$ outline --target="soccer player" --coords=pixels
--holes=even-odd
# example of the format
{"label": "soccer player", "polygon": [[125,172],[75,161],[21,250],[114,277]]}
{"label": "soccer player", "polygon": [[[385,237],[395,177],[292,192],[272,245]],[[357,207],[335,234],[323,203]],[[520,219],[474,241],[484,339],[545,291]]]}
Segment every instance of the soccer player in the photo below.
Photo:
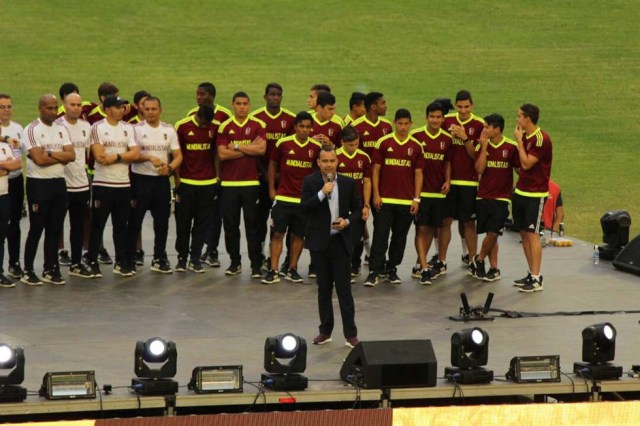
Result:
{"label": "soccer player", "polygon": [[[64,115],[65,111],[64,101],[65,101],[67,95],[74,93],[76,94],[80,94],[79,87],[75,83],[69,82],[65,82],[60,86],[59,90],[60,100],[63,104],[58,107],[58,119]],[[88,112],[96,106],[94,104],[92,107],[92,103],[88,101],[82,101],[82,106],[81,117],[85,117]]]}
{"label": "soccer player", "polygon": [[175,271],[184,273],[187,269],[187,262],[190,255],[189,269],[198,273],[204,272],[200,262],[201,254],[207,232],[212,228],[212,224],[219,199],[219,184],[218,171],[219,165],[215,143],[219,123],[213,119],[214,114],[213,107],[207,104],[202,104],[195,115],[187,117],[177,122],[175,126],[183,160],[181,165],[174,175],[176,182],[175,206],[176,236],[175,248],[178,254],[178,261],[175,267]]}
{"label": "soccer player", "polygon": [[552,161],[552,143],[549,135],[538,126],[540,110],[535,104],[523,104],[518,111],[517,126],[513,134],[518,143],[518,149],[520,168],[520,173],[512,199],[512,214],[514,221],[514,227],[520,232],[524,253],[530,270],[526,277],[513,283],[520,288],[520,291],[529,293],[543,290],[543,278],[541,274],[542,250],[539,233],[542,211],[548,192]]}
{"label": "soccer player", "polygon": [[324,144],[330,144],[337,147],[340,147],[340,137],[342,128],[344,125],[341,118],[335,114],[336,106],[336,101],[335,96],[328,92],[320,92],[317,97],[317,102],[313,119],[313,127],[311,135],[314,139]]}
{"label": "soccer player", "polygon": [[260,209],[259,230],[258,238],[263,246],[267,236],[267,224],[273,201],[270,195],[268,172],[271,155],[275,148],[277,141],[294,133],[294,129],[295,115],[288,110],[281,107],[283,89],[281,85],[277,83],[270,83],[266,85],[264,98],[266,106],[259,109],[250,114],[250,116],[258,119],[265,123],[266,127],[266,151],[260,166],[260,198],[259,207]]}
{"label": "soccer player", "polygon": [[145,120],[134,127],[135,139],[140,147],[140,156],[133,161],[131,168],[132,217],[128,231],[129,243],[129,264],[133,268],[136,261],[134,253],[146,211],[150,210],[153,218],[154,236],[154,252],[150,270],[167,274],[173,272],[166,254],[166,244],[169,225],[171,193],[169,178],[182,162],[182,156],[176,132],[172,126],[161,121],[162,108],[160,99],[149,95],[143,103]]}
{"label": "soccer player", "polygon": [[91,128],[91,151],[96,162],[93,182],[92,205],[92,222],[88,254],[89,268],[94,277],[101,278],[102,274],[99,268],[97,260],[98,251],[108,216],[112,216],[114,246],[116,259],[113,272],[123,276],[133,276],[135,272],[134,265],[129,265],[127,258],[127,228],[131,205],[131,193],[129,171],[129,165],[139,158],[140,149],[135,140],[133,126],[122,121],[128,101],[115,96],[107,96],[103,103],[106,118],[93,124]]}
{"label": "soccer player", "polygon": [[236,275],[241,273],[240,238],[240,213],[244,213],[245,230],[251,267],[251,278],[263,278],[260,268],[263,261],[259,236],[259,180],[258,176],[259,165],[266,150],[266,123],[249,116],[250,102],[249,96],[244,92],[236,92],[232,99],[234,117],[221,124],[218,132],[217,149],[221,164],[222,196],[222,213],[226,247],[231,259],[231,264],[224,273],[228,275]]}
{"label": "soccer player", "polygon": [[[42,285],[42,281],[57,285],[66,284],[59,271],[57,249],[66,211],[67,192],[64,174],[64,165],[75,160],[75,152],[66,129],[55,123],[58,109],[58,99],[50,93],[41,97],[39,103],[40,117],[27,126],[22,142],[27,152],[27,176],[26,189],[29,211],[29,229],[25,246],[24,261],[25,268],[20,281],[28,285]],[[34,260],[43,230],[45,232],[43,281],[34,273]]]}
{"label": "soccer player", "polygon": [[[13,278],[20,279],[23,272],[20,263],[20,256],[21,234],[20,223],[22,216],[22,211],[24,200],[24,179],[22,173],[22,166],[16,170],[10,171],[8,177],[10,203],[10,218],[6,234],[7,245],[9,254],[9,262],[7,274]],[[13,114],[13,110],[12,97],[6,94],[0,94],[0,132],[1,140],[8,143],[12,146],[13,152],[15,158],[22,159],[23,151],[23,147],[20,142],[23,137],[23,129],[21,125],[12,120]]]}
{"label": "soccer player", "polygon": [[346,125],[343,130],[342,135],[342,147],[336,151],[338,161],[337,170],[338,173],[349,177],[355,180],[357,187],[360,201],[363,207],[361,217],[356,221],[350,225],[352,229],[351,232],[353,240],[353,250],[351,262],[351,274],[353,283],[353,277],[360,276],[361,258],[363,250],[363,240],[365,227],[370,211],[371,187],[371,160],[369,156],[359,148],[359,134],[352,125]]}
{"label": "soccer player", "polygon": [[353,92],[350,98],[349,102],[349,106],[350,110],[349,114],[345,117],[344,122],[345,125],[349,124],[353,122],[359,118],[365,115],[366,109],[364,104],[365,100],[365,94],[360,92]]}
{"label": "soccer player", "polygon": [[[422,187],[422,175],[424,159],[421,144],[410,135],[412,122],[410,112],[403,108],[396,111],[394,122],[396,131],[379,140],[373,152],[372,163],[373,207],[378,210],[374,217],[374,229],[369,266],[370,273],[363,285],[372,287],[378,283],[378,275],[386,271],[388,282],[400,285],[401,280],[397,274],[397,267],[402,261],[406,244],[406,238],[414,216],[419,212],[420,195]],[[389,246],[388,258],[386,269],[384,264],[387,252]],[[389,233],[392,239],[389,245]]]}
{"label": "soccer player", "polygon": [[113,84],[107,82],[103,82],[98,88],[98,94],[99,102],[98,104],[94,103],[91,104],[91,108],[86,115],[86,119],[91,125],[97,122],[106,118],[106,114],[103,103],[107,96],[119,96],[119,89]]}
{"label": "soccer player", "polygon": [[314,84],[310,89],[307,100],[307,104],[310,110],[309,112],[312,113],[316,111],[317,101],[317,97],[320,92],[326,92],[331,93],[331,87],[325,84]]}
{"label": "soccer player", "polygon": [[[70,265],[69,275],[84,278],[92,278],[93,274],[89,270],[82,262],[82,247],[84,236],[84,222],[90,198],[90,187],[86,169],[86,152],[90,145],[90,136],[91,126],[81,118],[83,102],[81,96],[75,92],[66,95],[64,99],[64,115],[56,120],[57,124],[67,129],[75,154],[75,160],[66,164],[64,168],[64,175],[66,183],[70,229],[70,242],[71,256],[68,260]],[[64,260],[62,250],[58,256]]]}
{"label": "soccer player", "polygon": [[[277,143],[271,155],[268,174],[269,178],[269,192],[274,204],[271,213],[274,229],[271,245],[270,269],[262,280],[262,284],[273,284],[279,282],[279,277],[277,269],[280,256],[283,250],[283,242],[288,229],[291,234],[291,244],[289,266],[285,279],[295,283],[304,281],[297,271],[297,264],[303,248],[306,222],[306,218],[301,209],[301,191],[303,179],[314,171],[315,161],[323,145],[309,137],[312,127],[312,116],[307,112],[299,112],[295,118],[295,134],[281,139]],[[280,180],[276,190],[276,175],[279,171]]]}
{"label": "soccer player", "polygon": [[[510,200],[513,189],[513,170],[519,166],[517,143],[503,136],[505,122],[503,117],[499,114],[492,114],[484,117],[485,127],[479,138],[475,165],[476,171],[480,177],[478,190],[477,211],[477,231],[478,235],[487,232],[478,254],[473,260],[475,267],[475,277],[481,280],[491,282],[501,278],[500,271],[498,267],[498,236],[502,234],[505,223],[509,215],[509,208]],[[488,256],[490,268],[487,272],[485,266],[485,260]]]}
{"label": "soccer player", "polygon": [[393,132],[392,123],[383,117],[387,111],[387,102],[382,93],[378,92],[370,92],[365,96],[364,106],[366,110],[366,114],[353,122],[353,125],[359,133],[360,145],[362,150],[371,156],[374,148],[379,139]]}
{"label": "soccer player", "polygon": [[144,112],[144,101],[152,95],[144,90],[140,90],[134,94],[132,107],[128,116],[123,119],[131,124],[136,124],[141,122],[145,119]]}
{"label": "soccer player", "polygon": [[446,247],[438,248],[439,259],[432,268],[428,268],[427,255],[435,235],[442,226],[445,213],[445,202],[446,196],[450,189],[451,167],[451,152],[452,136],[441,128],[448,109],[437,101],[429,104],[426,109],[426,118],[427,124],[411,133],[412,137],[419,141],[422,145],[424,156],[423,181],[419,213],[417,224],[415,242],[418,255],[418,261],[420,272],[420,283],[424,285],[430,285],[434,279],[447,270],[443,267],[446,257]]}
{"label": "soccer player", "polygon": [[197,106],[191,109],[187,114],[188,117],[194,115],[198,112],[200,105],[209,105],[213,107],[214,111],[214,115],[213,119],[221,124],[233,116],[230,110],[218,104],[215,104],[215,100],[217,92],[215,85],[210,82],[204,82],[199,84],[196,90],[196,98]]}
{"label": "soccer player", "polygon": [[[442,247],[448,247],[451,239],[451,225],[454,219],[458,221],[458,228],[462,240],[463,252],[463,263],[469,265],[469,274],[474,275],[474,264],[468,261],[473,259],[477,250],[477,236],[475,226],[475,202],[477,193],[478,179],[475,169],[475,146],[484,126],[483,120],[472,113],[474,106],[470,92],[466,90],[461,90],[456,94],[455,103],[456,112],[445,116],[443,128],[451,134],[453,138],[451,165],[451,189],[447,196],[447,212],[442,231],[438,238],[443,241]],[[446,262],[444,262],[444,271],[446,271]]]}

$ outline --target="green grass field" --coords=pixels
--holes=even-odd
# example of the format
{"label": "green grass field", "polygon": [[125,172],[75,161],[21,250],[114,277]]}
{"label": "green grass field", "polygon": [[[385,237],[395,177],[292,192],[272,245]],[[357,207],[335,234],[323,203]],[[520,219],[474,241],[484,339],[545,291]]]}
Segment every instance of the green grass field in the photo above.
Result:
{"label": "green grass field", "polygon": [[608,209],[629,209],[633,219],[638,220],[640,199],[638,163],[640,124],[636,117],[640,96],[640,38],[637,34],[638,3],[620,0],[605,3],[593,1],[461,1],[450,3],[409,0],[403,2],[341,1],[305,2],[288,0],[192,2],[176,0],[91,2],[75,0],[59,2],[5,0],[0,2],[3,24],[0,90],[14,96],[15,119],[25,125],[37,115],[37,97],[46,92],[56,92],[62,81],[76,81],[86,99],[95,100],[97,85],[106,80],[117,84],[125,97],[143,88],[163,99],[166,121],[175,121],[194,105],[194,88],[202,81],[213,81],[218,88],[218,103],[229,106],[233,92],[244,89],[252,96],[254,108],[261,106],[264,84],[276,80],[285,86],[284,106],[295,111],[305,108],[308,89],[312,83],[328,82],[336,93],[340,115],[346,114],[351,91],[382,90],[388,100],[390,114],[401,106],[413,111],[415,126],[424,124],[424,106],[436,96],[452,96],[463,87],[473,93],[478,116],[500,111],[506,118],[510,137],[519,105],[528,101],[541,106],[541,126],[549,132],[554,143],[553,178],[563,187],[567,233],[588,241],[601,241],[599,219]]}

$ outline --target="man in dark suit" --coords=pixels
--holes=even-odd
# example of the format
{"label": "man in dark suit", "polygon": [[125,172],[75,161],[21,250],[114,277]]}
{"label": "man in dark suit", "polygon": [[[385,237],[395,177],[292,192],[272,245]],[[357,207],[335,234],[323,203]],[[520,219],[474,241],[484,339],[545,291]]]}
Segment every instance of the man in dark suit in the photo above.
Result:
{"label": "man in dark suit", "polygon": [[332,297],[334,282],[339,303],[343,325],[343,332],[346,339],[345,345],[352,348],[358,343],[357,330],[354,319],[355,310],[350,281],[350,261],[353,248],[350,225],[360,219],[362,208],[355,181],[348,177],[337,174],[337,156],[333,147],[325,145],[318,155],[317,163],[320,170],[304,178],[301,203],[302,209],[308,216],[307,226],[305,234],[305,247],[311,252],[311,259],[316,268],[318,288],[318,304],[320,320],[319,335],[313,340],[314,344],[321,345],[330,342],[334,324]]}

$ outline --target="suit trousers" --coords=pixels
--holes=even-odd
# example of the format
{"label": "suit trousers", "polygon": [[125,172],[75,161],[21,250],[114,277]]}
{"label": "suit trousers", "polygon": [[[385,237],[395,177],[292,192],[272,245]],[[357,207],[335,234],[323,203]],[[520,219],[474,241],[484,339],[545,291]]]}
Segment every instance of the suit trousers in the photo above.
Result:
{"label": "suit trousers", "polygon": [[[374,228],[369,267],[370,271],[380,273],[386,270],[394,270],[402,261],[406,244],[407,236],[414,218],[410,213],[410,206],[406,205],[393,204],[385,203],[374,217]],[[388,260],[385,268],[385,256],[387,252],[389,247]],[[389,235],[391,232],[391,240],[389,244]]]}
{"label": "suit trousers", "polygon": [[241,233],[240,230],[240,218],[242,210],[244,221],[248,252],[252,268],[260,268],[262,261],[261,241],[259,241],[259,227],[258,223],[260,219],[259,202],[259,186],[240,186],[236,187],[228,186],[223,186],[221,195],[223,224],[225,235],[225,243],[227,251],[230,256],[232,265],[241,265],[240,244]]}

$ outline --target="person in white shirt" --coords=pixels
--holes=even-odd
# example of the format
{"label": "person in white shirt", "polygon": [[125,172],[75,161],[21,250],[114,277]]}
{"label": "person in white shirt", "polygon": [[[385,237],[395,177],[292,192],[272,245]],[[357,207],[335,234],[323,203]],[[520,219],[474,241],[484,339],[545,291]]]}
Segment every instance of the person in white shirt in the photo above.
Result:
{"label": "person in white shirt", "polygon": [[[8,140],[8,136],[0,133],[0,161],[0,287],[15,287],[15,284],[5,276],[3,267],[4,261],[4,242],[10,220],[10,207],[9,180],[8,176],[11,172],[22,168],[21,160],[14,156],[12,145],[3,141]],[[4,130],[0,127],[0,131]]]}

